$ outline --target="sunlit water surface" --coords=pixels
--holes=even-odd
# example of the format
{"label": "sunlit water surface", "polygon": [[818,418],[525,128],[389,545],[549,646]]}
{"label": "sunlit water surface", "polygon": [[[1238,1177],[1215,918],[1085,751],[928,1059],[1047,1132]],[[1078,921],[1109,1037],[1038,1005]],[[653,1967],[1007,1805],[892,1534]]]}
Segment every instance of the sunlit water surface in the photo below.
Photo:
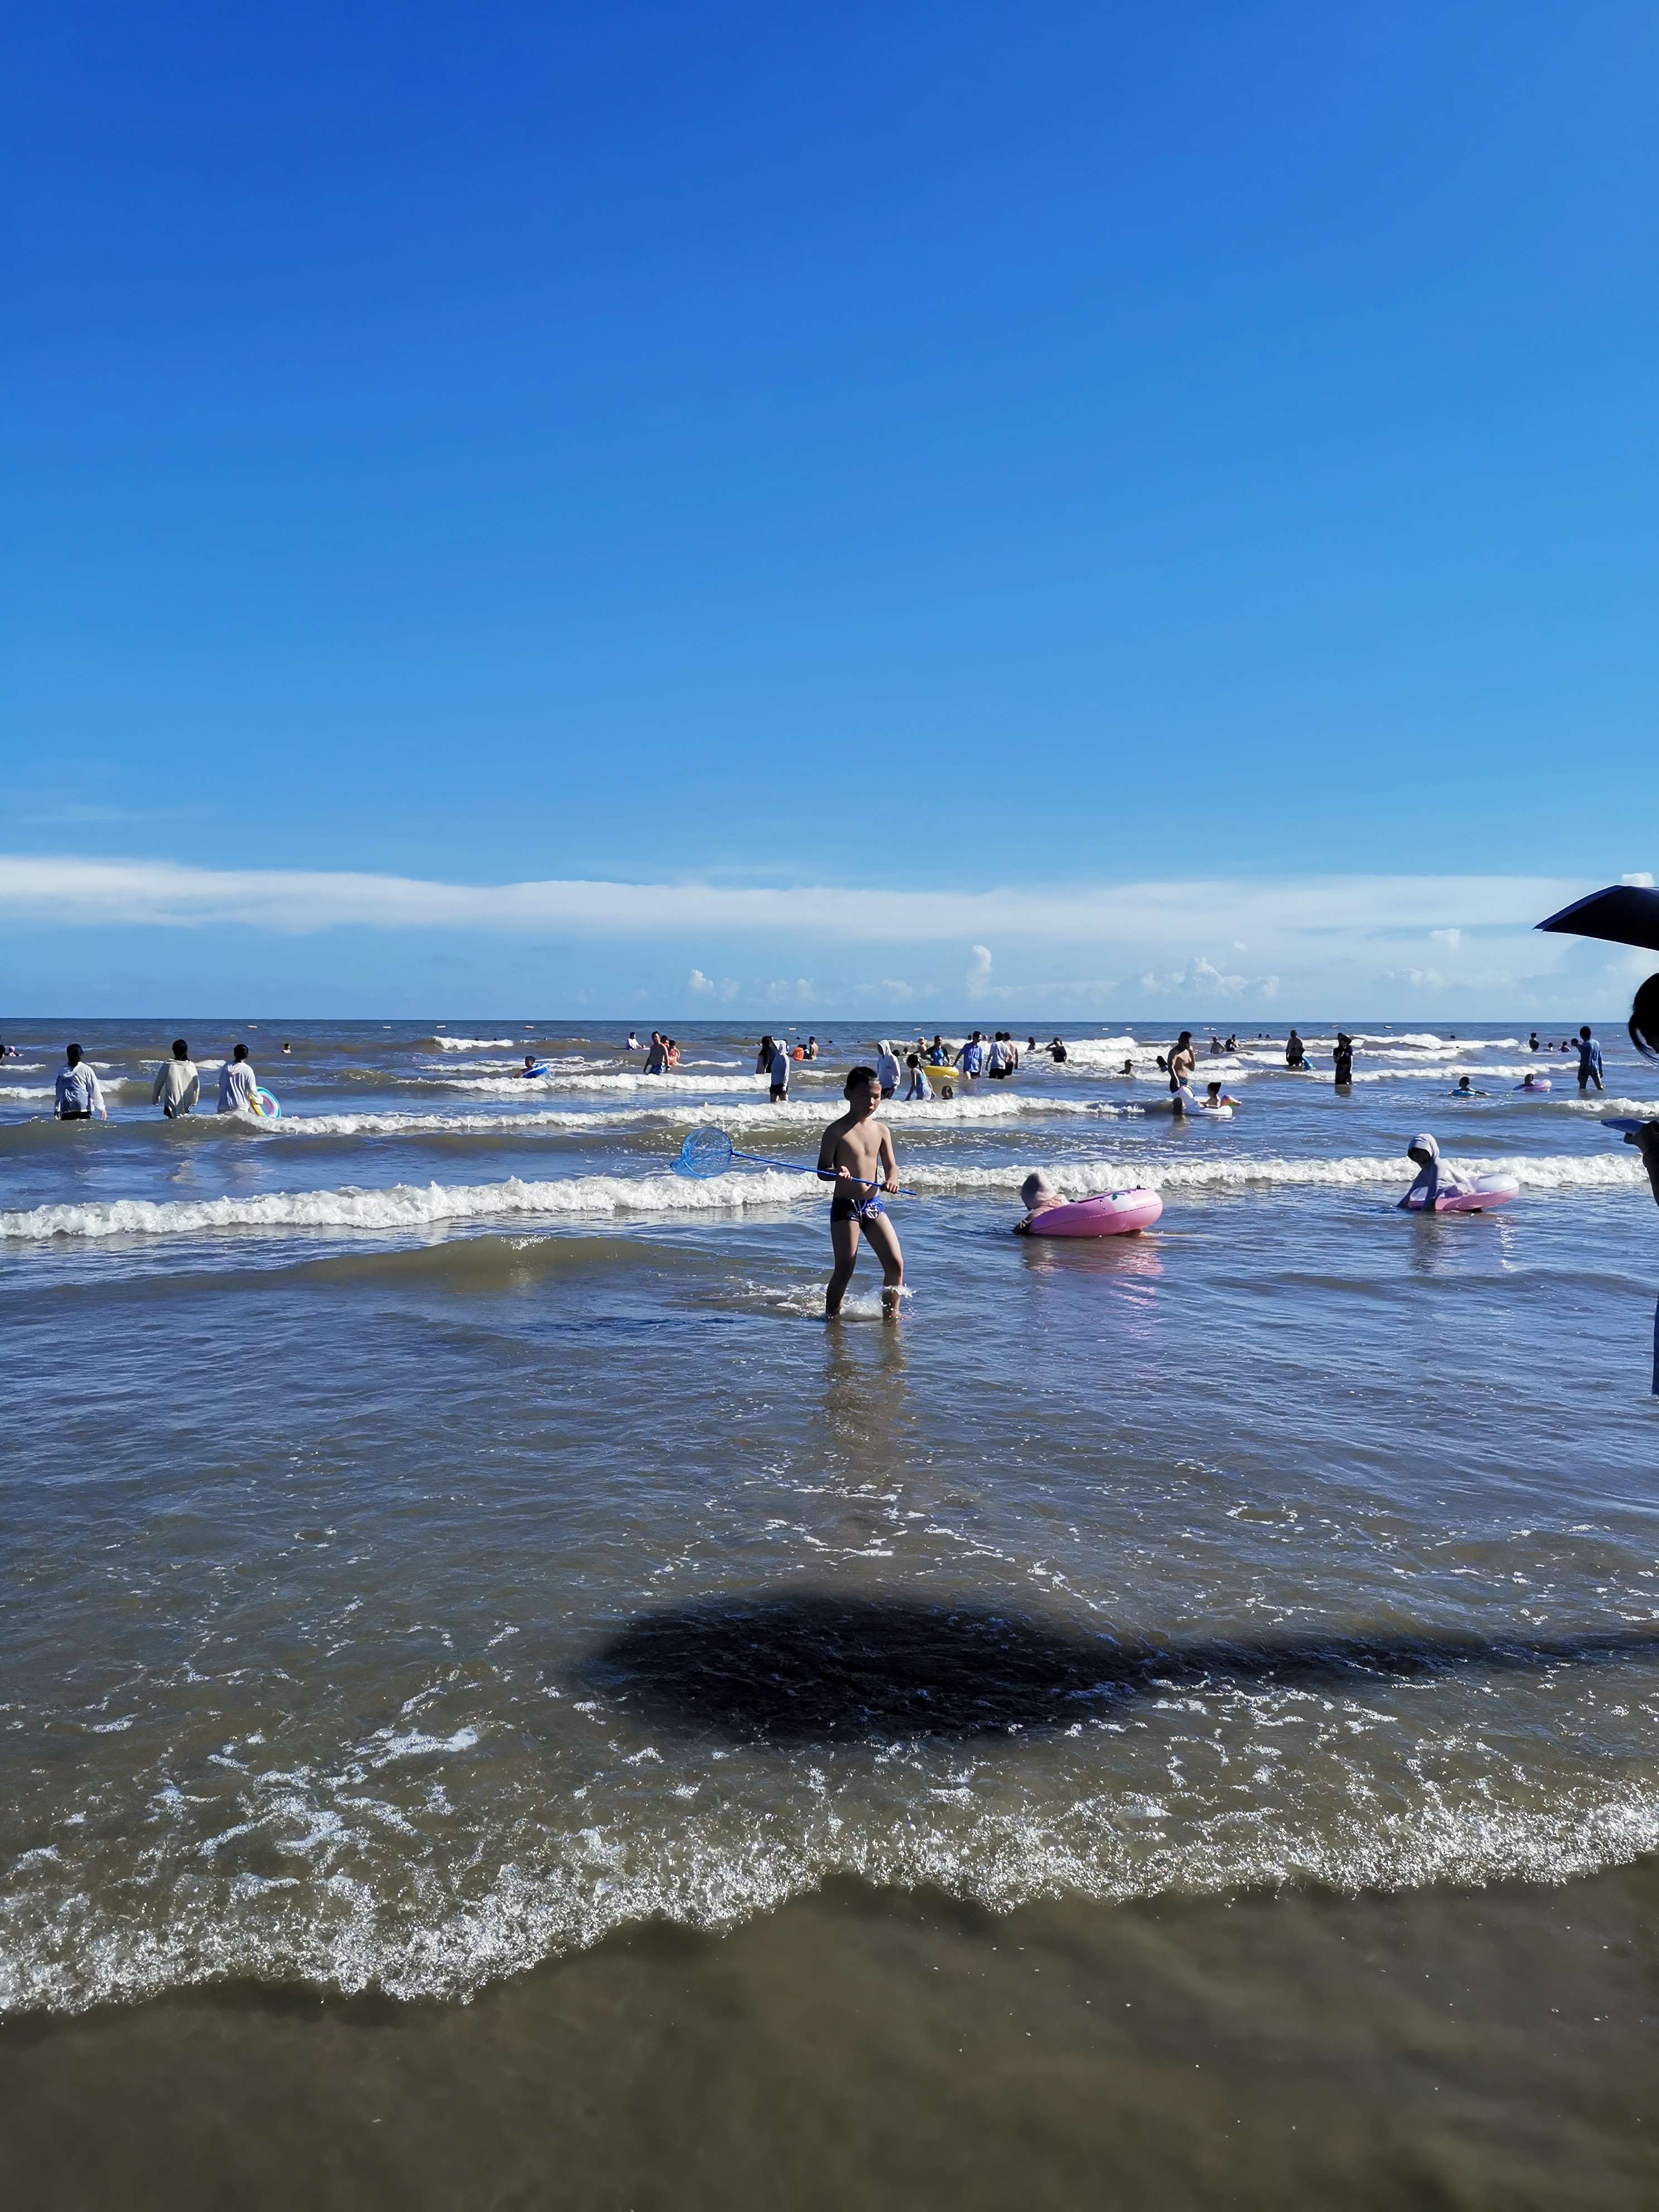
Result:
{"label": "sunlit water surface", "polygon": [[[166,1126],[148,1104],[161,1032],[116,1024],[80,1032],[109,1085],[110,1127],[62,1127],[46,1119],[62,1037],[24,1030],[0,1073],[0,1267],[9,1569],[0,1679],[0,2000],[58,2012],[233,1977],[455,1999],[655,1917],[718,1929],[848,1874],[986,1905],[1559,1878],[1627,1862],[1659,1842],[1659,1562],[1651,1363],[1659,1220],[1637,1165],[1595,1110],[1659,1109],[1650,1073],[1609,1044],[1608,1098],[1585,1106],[1559,1055],[1547,1097],[1517,1097],[1526,1030],[1362,1037],[1354,1090],[1287,1073],[1270,1042],[1215,1064],[1241,1104],[1231,1122],[1173,1127],[1152,1055],[1167,1036],[1069,1030],[1073,1057],[892,1118],[911,1199],[893,1202],[909,1273],[902,1319],[884,1326],[867,1260],[846,1320],[825,1327],[826,1208],[811,1179],[753,1167],[701,1184],[670,1172],[686,1132],[718,1120],[744,1149],[807,1162],[861,1038],[844,1032],[781,1109],[752,1073],[755,1040],[702,1025],[674,1078],[650,1083],[605,1031],[462,1024],[359,1025],[242,1031],[283,1115],[259,1127],[210,1113]],[[1040,1164],[1073,1193],[1146,1181],[1163,1190],[1164,1219],[1144,1237],[1058,1245],[1012,1237],[1022,1175]],[[1423,1220],[1394,1210],[1422,1127],[1461,1158],[1514,1168],[1523,1191],[1504,1213]],[[526,1085],[511,1069],[532,1048],[553,1072]],[[1465,1068],[1486,1096],[1446,1097]]]}

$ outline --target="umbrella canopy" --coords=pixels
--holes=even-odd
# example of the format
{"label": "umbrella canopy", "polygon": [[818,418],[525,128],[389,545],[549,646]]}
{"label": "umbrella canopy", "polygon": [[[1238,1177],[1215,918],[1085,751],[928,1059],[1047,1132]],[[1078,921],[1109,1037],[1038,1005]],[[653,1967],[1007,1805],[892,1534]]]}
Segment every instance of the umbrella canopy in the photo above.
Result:
{"label": "umbrella canopy", "polygon": [[1576,902],[1537,925],[1540,930],[1597,939],[1626,945],[1659,950],[1659,890],[1630,885],[1614,885]]}

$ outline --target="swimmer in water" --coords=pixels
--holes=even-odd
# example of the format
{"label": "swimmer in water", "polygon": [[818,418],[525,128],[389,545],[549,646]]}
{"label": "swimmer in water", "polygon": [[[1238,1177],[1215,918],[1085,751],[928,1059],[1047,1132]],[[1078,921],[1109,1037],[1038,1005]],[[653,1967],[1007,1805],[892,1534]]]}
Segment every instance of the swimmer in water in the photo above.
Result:
{"label": "swimmer in water", "polygon": [[526,1054],[520,1073],[522,1078],[528,1079],[533,1076],[536,1066],[536,1061],[533,1054]]}
{"label": "swimmer in water", "polygon": [[1407,1156],[1419,1170],[1416,1180],[1398,1204],[1401,1210],[1434,1212],[1437,1197],[1462,1194],[1474,1188],[1466,1175],[1443,1161],[1436,1138],[1426,1133],[1415,1137],[1407,1149]]}
{"label": "swimmer in water", "polygon": [[903,1279],[903,1259],[895,1229],[880,1201],[898,1191],[896,1160],[890,1133],[877,1117],[881,1087],[873,1068],[861,1065],[850,1070],[843,1090],[848,1110],[829,1126],[822,1138],[817,1168],[820,1177],[836,1183],[830,1216],[834,1264],[826,1294],[826,1318],[837,1316],[854,1269],[860,1234],[867,1238],[884,1270],[883,1305],[884,1318],[896,1320]]}
{"label": "swimmer in water", "polygon": [[1041,1170],[1033,1171],[1021,1184],[1020,1196],[1028,1211],[1023,1219],[1014,1225],[1014,1233],[1028,1233],[1033,1222],[1039,1214],[1063,1203],[1062,1195],[1051,1183]]}

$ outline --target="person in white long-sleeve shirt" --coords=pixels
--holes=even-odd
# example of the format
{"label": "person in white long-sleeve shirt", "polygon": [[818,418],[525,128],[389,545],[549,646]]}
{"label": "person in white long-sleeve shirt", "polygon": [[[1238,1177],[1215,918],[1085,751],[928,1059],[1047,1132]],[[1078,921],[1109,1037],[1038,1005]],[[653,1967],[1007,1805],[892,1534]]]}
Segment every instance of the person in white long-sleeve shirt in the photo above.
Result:
{"label": "person in white long-sleeve shirt", "polygon": [[187,1041],[181,1037],[173,1040],[171,1059],[159,1069],[153,1085],[152,1102],[161,1105],[164,1117],[172,1119],[192,1110],[200,1096],[199,1073],[190,1059]]}
{"label": "person in white long-sleeve shirt", "polygon": [[70,1043],[66,1048],[66,1065],[56,1079],[54,1115],[60,1121],[87,1120],[96,1115],[107,1120],[107,1113],[98,1078],[89,1063],[85,1062],[79,1043]]}
{"label": "person in white long-sleeve shirt", "polygon": [[1474,1187],[1468,1174],[1443,1159],[1437,1139],[1426,1132],[1415,1137],[1407,1150],[1407,1156],[1418,1168],[1417,1179],[1398,1205],[1401,1210],[1434,1211],[1437,1198],[1466,1194]]}
{"label": "person in white long-sleeve shirt", "polygon": [[232,1059],[222,1066],[217,1110],[221,1114],[240,1111],[252,1113],[257,1111],[257,1081],[248,1057],[248,1049],[245,1043],[238,1042],[234,1047]]}

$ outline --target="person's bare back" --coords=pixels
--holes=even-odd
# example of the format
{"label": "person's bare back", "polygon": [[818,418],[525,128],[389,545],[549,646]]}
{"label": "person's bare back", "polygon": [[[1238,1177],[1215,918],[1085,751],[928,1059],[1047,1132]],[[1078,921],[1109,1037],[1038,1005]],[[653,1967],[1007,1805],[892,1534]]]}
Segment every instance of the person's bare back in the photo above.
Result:
{"label": "person's bare back", "polygon": [[835,1265],[826,1294],[826,1316],[838,1315],[854,1267],[860,1235],[867,1238],[884,1269],[884,1308],[890,1318],[896,1315],[903,1278],[902,1257],[896,1234],[880,1200],[898,1191],[896,1161],[890,1133],[875,1116],[880,1094],[875,1071],[858,1066],[849,1073],[845,1091],[849,1109],[825,1129],[820,1147],[818,1173],[836,1182],[830,1217]]}

